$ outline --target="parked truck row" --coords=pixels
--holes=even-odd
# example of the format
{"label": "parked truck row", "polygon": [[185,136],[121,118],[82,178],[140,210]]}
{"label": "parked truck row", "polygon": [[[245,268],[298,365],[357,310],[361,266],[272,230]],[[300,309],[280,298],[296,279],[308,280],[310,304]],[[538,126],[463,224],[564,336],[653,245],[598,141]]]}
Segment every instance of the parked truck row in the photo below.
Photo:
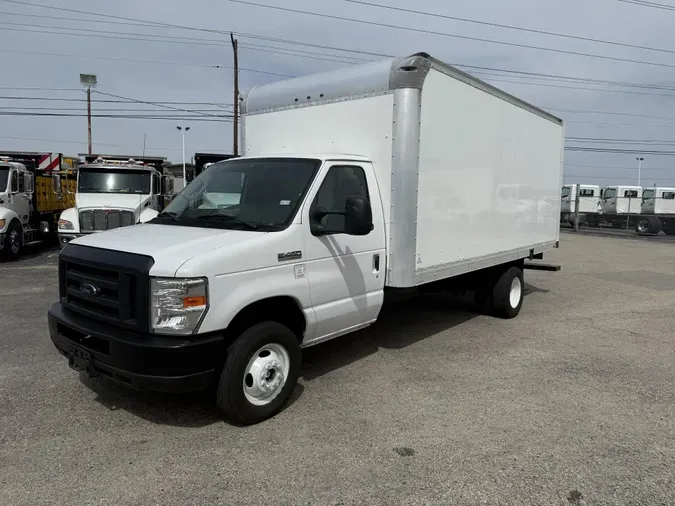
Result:
{"label": "parked truck row", "polygon": [[229,419],[244,424],[257,423],[278,413],[289,398],[301,373],[301,349],[368,327],[380,317],[383,304],[400,290],[472,290],[483,313],[502,318],[514,318],[523,307],[525,261],[558,247],[564,123],[552,115],[421,52],[252,88],[241,97],[241,144],[244,156],[210,164],[152,219],[141,224],[78,237],[64,246],[59,258],[59,299],[47,313],[51,340],[73,369],[89,376],[100,376],[135,389],[180,392],[215,387],[215,401]]}
{"label": "parked truck row", "polygon": [[[42,243],[50,244],[57,240],[62,247],[73,239],[82,235],[145,222],[153,218],[164,209],[174,195],[174,178],[164,157],[133,157],[121,155],[88,155],[68,156],[58,153],[0,151],[0,259],[11,260],[19,258],[26,246]],[[213,153],[195,153],[196,170],[189,176],[190,181],[209,163],[232,158],[232,155]]]}
{"label": "parked truck row", "polygon": [[668,235],[675,235],[675,188],[669,187],[611,186],[607,187],[585,184],[570,184],[562,187],[561,196],[561,221],[574,225],[576,209],[578,204],[579,223],[598,228],[602,223],[618,229],[634,228],[637,233],[645,235],[657,234],[661,231]]}

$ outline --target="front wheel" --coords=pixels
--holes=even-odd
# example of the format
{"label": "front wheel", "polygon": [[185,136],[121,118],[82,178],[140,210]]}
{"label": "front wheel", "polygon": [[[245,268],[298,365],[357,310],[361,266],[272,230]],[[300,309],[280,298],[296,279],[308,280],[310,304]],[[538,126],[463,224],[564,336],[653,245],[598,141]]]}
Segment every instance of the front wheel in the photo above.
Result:
{"label": "front wheel", "polygon": [[275,415],[280,411],[291,396],[301,371],[301,353],[297,336],[285,326],[275,322],[265,322],[256,325],[243,332],[229,348],[217,389],[216,398],[218,406],[231,421],[245,425],[258,423]]}
{"label": "front wheel", "polygon": [[12,221],[9,226],[6,234],[2,250],[0,252],[5,259],[14,260],[20,258],[23,247],[23,231],[21,226],[18,221]]}

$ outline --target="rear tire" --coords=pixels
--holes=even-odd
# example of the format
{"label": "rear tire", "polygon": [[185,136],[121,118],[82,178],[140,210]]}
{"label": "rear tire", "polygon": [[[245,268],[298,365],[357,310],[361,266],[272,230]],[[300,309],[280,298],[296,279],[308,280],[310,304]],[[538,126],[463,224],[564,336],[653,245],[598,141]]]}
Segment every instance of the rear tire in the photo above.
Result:
{"label": "rear tire", "polygon": [[522,306],[524,293],[524,287],[523,272],[521,268],[517,266],[510,266],[496,275],[487,277],[484,282],[484,285],[477,289],[475,293],[475,303],[480,313],[496,317],[507,319],[513,318],[518,315]]}
{"label": "rear tire", "polygon": [[257,324],[243,332],[228,349],[227,356],[216,391],[216,401],[218,406],[229,420],[242,425],[249,425],[261,422],[275,415],[280,411],[291,396],[301,371],[301,353],[297,336],[285,326],[275,322],[265,322]]}
{"label": "rear tire", "polygon": [[493,306],[492,311],[494,316],[505,319],[511,319],[518,315],[522,307],[524,294],[524,286],[523,272],[520,267],[512,266],[505,270],[495,283],[493,290]]}
{"label": "rear tire", "polygon": [[4,259],[11,260],[16,260],[21,256],[23,248],[23,231],[21,226],[18,221],[14,220],[9,225],[6,233],[3,247],[0,254]]}
{"label": "rear tire", "polygon": [[661,222],[657,217],[653,216],[644,216],[639,218],[638,217],[635,227],[635,231],[640,235],[656,235],[660,232],[661,228]]}

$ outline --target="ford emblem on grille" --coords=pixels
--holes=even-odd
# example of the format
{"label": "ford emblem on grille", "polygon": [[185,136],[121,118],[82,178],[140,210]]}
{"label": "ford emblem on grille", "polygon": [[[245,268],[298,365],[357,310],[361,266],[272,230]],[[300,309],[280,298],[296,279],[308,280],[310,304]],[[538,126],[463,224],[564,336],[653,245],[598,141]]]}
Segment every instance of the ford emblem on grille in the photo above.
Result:
{"label": "ford emblem on grille", "polygon": [[82,282],[80,285],[80,292],[84,294],[84,295],[93,296],[98,296],[101,292],[100,288],[90,283],[86,282]]}

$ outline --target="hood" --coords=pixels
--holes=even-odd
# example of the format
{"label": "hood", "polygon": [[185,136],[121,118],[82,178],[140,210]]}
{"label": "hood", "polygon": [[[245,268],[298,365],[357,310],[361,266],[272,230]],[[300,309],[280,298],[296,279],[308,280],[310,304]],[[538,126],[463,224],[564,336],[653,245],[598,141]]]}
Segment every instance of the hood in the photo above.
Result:
{"label": "hood", "polygon": [[113,194],[101,193],[76,193],[76,207],[80,210],[84,210],[94,208],[121,209],[127,209],[136,210],[142,205],[150,199],[150,195],[136,194],[123,194],[117,193]]}
{"label": "hood", "polygon": [[141,224],[83,236],[73,240],[72,244],[133,253],[150,256],[155,260],[155,266],[152,270],[152,275],[159,276],[174,276],[179,267],[195,256],[220,248],[230,246],[262,236],[267,234],[260,232],[242,231],[153,224]]}

